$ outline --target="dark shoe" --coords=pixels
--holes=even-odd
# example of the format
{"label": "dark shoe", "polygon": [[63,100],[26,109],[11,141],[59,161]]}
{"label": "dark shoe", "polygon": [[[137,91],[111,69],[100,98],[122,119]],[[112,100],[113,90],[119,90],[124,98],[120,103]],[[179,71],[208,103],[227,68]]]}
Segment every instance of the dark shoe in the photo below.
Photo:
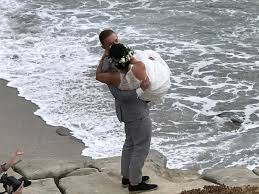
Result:
{"label": "dark shoe", "polygon": [[[122,185],[124,188],[128,187],[128,186],[130,183],[129,179],[123,178],[122,179]],[[145,183],[151,178],[148,176],[142,176],[142,182],[146,182]]]}
{"label": "dark shoe", "polygon": [[149,184],[142,182],[141,183],[135,186],[132,186],[130,183],[128,189],[130,194],[138,193],[148,191],[156,190],[159,187],[155,184]]}

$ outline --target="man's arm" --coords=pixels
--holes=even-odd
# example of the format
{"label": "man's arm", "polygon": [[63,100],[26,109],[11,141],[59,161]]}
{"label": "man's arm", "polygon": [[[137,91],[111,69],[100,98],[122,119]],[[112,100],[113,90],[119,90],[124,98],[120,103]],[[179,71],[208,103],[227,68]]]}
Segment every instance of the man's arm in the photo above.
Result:
{"label": "man's arm", "polygon": [[[104,54],[101,59],[97,67],[96,72],[96,80],[101,81],[99,82],[105,83],[109,85],[111,85],[118,86],[120,82],[120,74],[117,72],[113,72],[105,71],[104,67],[104,60],[106,56],[105,54]],[[105,67],[105,68],[109,68],[110,67]]]}
{"label": "man's arm", "polygon": [[103,72],[113,72],[118,71],[116,70],[111,66],[113,65],[109,62],[108,58],[108,54],[107,56],[106,51],[101,58],[101,59],[98,66],[100,67],[100,71]]}
{"label": "man's arm", "polygon": [[98,65],[96,72],[96,80],[101,81],[99,82],[105,83],[109,85],[118,86],[120,82],[120,74],[117,72],[103,72],[102,69],[102,65]]}
{"label": "man's arm", "polygon": [[106,56],[105,53],[104,53],[101,58],[97,67],[96,72],[96,73],[103,72],[102,67],[103,69],[104,60]]}

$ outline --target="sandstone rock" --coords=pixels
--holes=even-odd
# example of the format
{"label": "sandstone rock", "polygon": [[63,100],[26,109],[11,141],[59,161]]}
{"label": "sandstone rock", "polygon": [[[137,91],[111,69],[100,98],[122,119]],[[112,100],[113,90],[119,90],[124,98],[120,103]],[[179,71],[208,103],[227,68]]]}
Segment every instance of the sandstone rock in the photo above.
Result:
{"label": "sandstone rock", "polygon": [[110,157],[112,158],[97,159],[95,162],[94,167],[98,169],[100,172],[104,172],[108,174],[115,182],[120,182],[121,177],[120,170],[121,169],[120,164],[120,157]]}
{"label": "sandstone rock", "polygon": [[62,127],[58,127],[56,131],[56,133],[60,135],[61,136],[70,136],[71,135],[69,129]]}
{"label": "sandstone rock", "polygon": [[70,173],[66,175],[66,177],[71,176],[76,176],[89,175],[94,173],[98,173],[99,171],[97,169],[93,168],[81,168],[76,170],[75,170]]}
{"label": "sandstone rock", "polygon": [[[44,159],[34,159],[18,164],[15,168],[16,171],[30,179],[41,179],[33,182],[33,185],[26,188],[24,194],[39,194],[43,193],[54,194],[60,193],[71,194],[128,194],[128,189],[123,189],[121,186],[120,163],[120,157],[114,157],[112,158],[99,159],[94,162],[91,160],[66,160]],[[158,190],[149,192],[155,194],[176,194],[186,190],[202,188],[206,185],[215,185],[212,183],[199,178],[201,177],[196,172],[165,168],[165,157],[158,152],[152,151],[147,160],[143,169],[143,175],[146,175],[150,176],[150,183],[158,184],[159,188]],[[58,188],[55,184],[54,180],[55,178]]]}
{"label": "sandstone rock", "polygon": [[147,158],[146,162],[146,166],[151,170],[151,169],[158,175],[170,181],[175,182],[184,182],[191,181],[195,180],[200,179],[200,175],[196,171],[190,170],[170,169],[166,168],[167,160],[165,156],[161,153],[155,150],[150,150],[150,152]]}
{"label": "sandstone rock", "polygon": [[253,171],[255,174],[259,176],[259,167],[256,167]]}
{"label": "sandstone rock", "polygon": [[[99,171],[105,172],[111,176],[115,176],[120,177],[120,157],[118,156],[119,157],[114,157],[101,159],[97,159],[94,165],[95,168],[99,169]],[[160,172],[160,169],[165,169],[167,161],[166,157],[162,154],[159,152],[155,150],[150,150],[150,152],[146,160],[146,163],[151,163],[153,166],[153,170],[157,171],[155,172]]]}
{"label": "sandstone rock", "polygon": [[116,184],[112,181],[109,178],[106,174],[100,173],[94,173],[94,174],[82,176],[75,176],[65,177],[61,179],[60,178],[59,185],[62,191],[67,194],[121,194],[126,193],[128,194],[127,190],[123,190],[123,188],[118,184]]}
{"label": "sandstone rock", "polygon": [[72,171],[77,169],[86,167],[90,162],[91,164],[91,160],[66,160],[46,159],[31,159],[31,160],[18,164],[14,169],[16,170],[15,171],[22,175],[27,177],[29,179],[35,179],[52,178],[56,178],[61,177],[68,173],[72,172]]}
{"label": "sandstone rock", "polygon": [[167,160],[167,158],[161,153],[156,150],[150,150],[149,154],[146,160],[146,162],[147,162],[151,161],[156,164],[160,167],[166,168]]}
{"label": "sandstone rock", "polygon": [[259,186],[259,177],[253,173],[253,172],[248,169],[244,167],[230,167],[232,168],[215,169],[203,171],[202,178],[218,184],[224,184],[228,186],[239,186],[248,185]]}
{"label": "sandstone rock", "polygon": [[[150,183],[154,183],[159,185],[159,190],[149,192],[149,193],[164,194],[176,194],[184,190],[196,188],[201,188],[206,185],[214,185],[214,184],[204,180],[200,179],[200,175],[198,173],[191,171],[177,170],[173,170],[162,167],[161,162],[158,164],[152,160],[147,160],[143,169],[143,175],[147,175],[150,176]],[[109,158],[96,160],[95,166],[102,172],[107,174],[112,181],[117,187],[121,187],[120,162],[120,157],[112,157],[114,158]],[[118,193],[119,194],[124,193],[128,193],[127,189],[122,192]],[[109,194],[108,190],[106,193]]]}
{"label": "sandstone rock", "polygon": [[[109,175],[111,179],[115,182],[120,182],[121,180],[120,167],[121,169],[120,162],[120,157],[111,157],[113,158],[97,159],[94,165],[99,171],[104,172],[108,175]],[[143,175],[148,175],[153,174],[157,176],[161,176],[164,173],[165,169],[156,163],[152,162],[155,160],[148,160],[145,164],[143,171]]]}
{"label": "sandstone rock", "polygon": [[[167,169],[163,169],[159,167],[155,164],[151,162],[147,162],[144,167],[143,171],[145,175],[149,175],[150,177],[150,183],[153,183],[158,184],[159,188],[155,193],[160,194],[176,194],[182,192],[180,191],[196,188],[201,188],[205,186],[206,185],[214,185],[214,184],[205,180],[200,179],[199,176],[195,176],[195,178],[193,178],[193,175],[189,176],[192,177],[192,181],[191,178],[185,178],[188,180],[186,180],[181,176],[183,176],[181,173],[185,174],[183,170],[179,170],[171,171],[173,170]],[[168,173],[170,173],[170,170],[172,174],[171,173],[172,178],[168,178],[167,176],[164,176]],[[156,170],[153,170],[155,166]],[[159,169],[159,174],[157,169]],[[177,172],[179,173],[174,173]]]}
{"label": "sandstone rock", "polygon": [[15,54],[12,56],[12,59],[17,60],[20,58],[19,55]]}
{"label": "sandstone rock", "polygon": [[173,182],[187,182],[196,180],[201,179],[200,173],[199,175],[198,172],[191,170],[172,169],[165,169],[161,174],[161,176]]}
{"label": "sandstone rock", "polygon": [[23,194],[61,194],[61,193],[57,187],[55,183],[53,178],[49,178],[47,179],[33,180],[31,185],[27,187],[24,188]]}
{"label": "sandstone rock", "polygon": [[[144,172],[147,173],[151,173],[148,171],[153,171],[156,175],[175,183],[182,182],[194,181],[195,180],[201,179],[200,175],[197,171],[189,170],[174,169],[170,169],[163,167],[162,167],[156,163],[153,163],[155,162],[149,160],[145,163]],[[145,172],[146,171],[148,172]]]}

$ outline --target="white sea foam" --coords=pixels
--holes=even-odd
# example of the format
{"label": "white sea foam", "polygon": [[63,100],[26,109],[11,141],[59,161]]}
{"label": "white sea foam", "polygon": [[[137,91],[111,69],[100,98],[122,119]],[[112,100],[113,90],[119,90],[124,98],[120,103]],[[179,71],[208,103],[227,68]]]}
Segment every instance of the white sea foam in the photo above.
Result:
{"label": "white sea foam", "polygon": [[[254,82],[246,80],[236,80],[235,76],[248,69],[257,70],[258,62],[249,62],[259,53],[241,51],[225,48],[225,44],[201,44],[199,39],[184,40],[185,34],[173,34],[178,31],[170,26],[163,26],[168,17],[163,18],[151,17],[157,13],[161,15],[173,12],[174,17],[190,15],[194,17],[200,14],[195,10],[170,10],[170,0],[161,2],[145,0],[134,1],[134,7],[131,3],[120,1],[98,0],[91,4],[87,2],[82,2],[76,7],[56,2],[46,2],[38,4],[32,1],[24,2],[0,0],[0,50],[1,68],[0,77],[10,81],[8,85],[18,88],[20,95],[37,104],[39,108],[35,113],[43,118],[48,124],[67,127],[75,137],[83,141],[86,146],[82,154],[98,158],[120,155],[124,136],[123,125],[116,120],[113,99],[106,87],[95,80],[95,68],[102,53],[98,39],[98,34],[101,29],[111,27],[118,31],[121,39],[132,47],[138,49],[156,49],[166,60],[172,71],[172,87],[166,98],[167,104],[155,106],[151,111],[154,129],[154,137],[152,141],[152,148],[160,150],[168,159],[168,167],[177,168],[206,168],[224,164],[228,165],[243,164],[254,166],[259,163],[252,155],[246,158],[237,158],[231,162],[232,153],[239,154],[246,148],[235,148],[238,136],[245,136],[259,128],[259,121],[250,117],[259,116],[259,108],[258,103],[244,104],[244,106],[231,107],[229,111],[233,114],[244,114],[240,128],[224,128],[225,124],[231,122],[231,118],[216,116],[225,111],[226,103],[232,103],[241,98],[250,99],[248,93],[254,91]],[[232,34],[222,38],[222,42],[228,38],[239,37],[241,33],[245,33],[245,28],[237,26]],[[247,42],[237,42],[238,46],[251,50],[251,45]],[[213,98],[213,94],[219,94],[222,92],[230,96],[221,99],[221,94]],[[251,147],[251,151],[258,149],[258,143]],[[234,15],[236,11],[228,10],[228,14]],[[30,9],[30,4],[37,5],[35,9]],[[245,62],[235,62],[235,60],[248,60]],[[22,24],[21,17],[28,22]],[[223,108],[218,108],[219,104],[224,104]],[[253,100],[259,100],[259,97],[252,97]],[[144,13],[150,13],[146,18]],[[159,114],[164,115],[161,119]]]}

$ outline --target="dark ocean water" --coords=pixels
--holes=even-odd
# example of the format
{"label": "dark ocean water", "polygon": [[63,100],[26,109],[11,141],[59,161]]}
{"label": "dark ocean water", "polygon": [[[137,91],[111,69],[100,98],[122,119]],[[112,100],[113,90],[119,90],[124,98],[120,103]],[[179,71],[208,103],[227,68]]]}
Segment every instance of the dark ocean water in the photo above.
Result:
{"label": "dark ocean water", "polygon": [[196,0],[126,0],[90,0],[86,1],[58,0],[49,0],[45,1],[33,0],[18,1],[12,0],[0,0],[0,77],[11,81],[10,86],[17,87],[21,95],[38,104],[40,108],[35,114],[39,115],[51,125],[62,125],[71,129],[74,136],[82,140],[87,145],[82,154],[97,157],[119,156],[124,136],[123,125],[118,122],[115,115],[113,100],[106,86],[95,81],[95,69],[102,52],[98,39],[99,32],[106,28],[111,28],[117,32],[122,42],[135,49],[153,49],[160,53],[170,67],[172,74],[172,86],[163,104],[156,105],[151,108],[151,114],[154,130],[152,142],[152,148],[158,149],[168,157],[168,166],[172,168],[201,169],[226,166],[245,165],[251,168],[259,165],[259,27],[259,1],[249,0]]}

